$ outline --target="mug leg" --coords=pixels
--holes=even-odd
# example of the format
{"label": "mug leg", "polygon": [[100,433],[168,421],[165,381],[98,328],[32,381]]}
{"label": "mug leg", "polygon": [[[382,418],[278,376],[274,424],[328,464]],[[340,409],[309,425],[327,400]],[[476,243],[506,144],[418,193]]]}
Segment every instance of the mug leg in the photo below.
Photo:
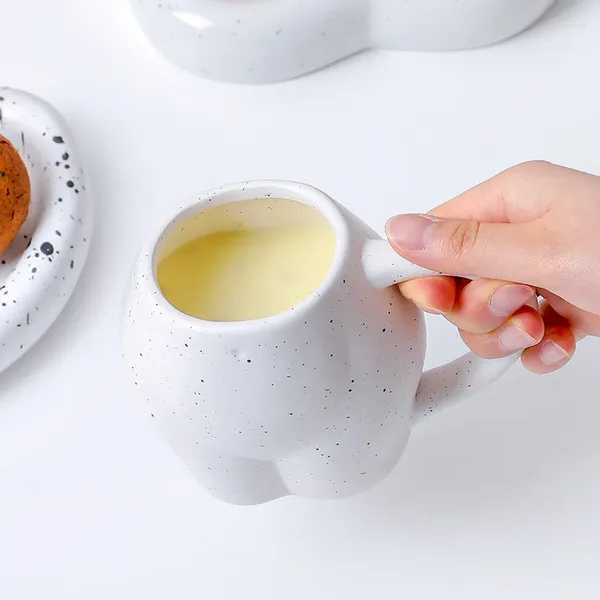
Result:
{"label": "mug leg", "polygon": [[180,456],[184,461],[197,480],[216,498],[230,504],[239,505],[253,505],[265,503],[290,494],[281,478],[275,464],[271,462],[230,456],[220,453],[208,452],[204,449],[199,449],[193,456]]}
{"label": "mug leg", "polygon": [[278,468],[281,477],[290,494],[313,498],[333,499],[347,497],[366,491],[384,479],[395,467],[409,439],[410,430],[406,428],[400,431],[386,431],[385,435],[363,436],[364,440],[351,449],[342,447],[339,442],[318,443],[313,447],[304,449],[279,461]]}

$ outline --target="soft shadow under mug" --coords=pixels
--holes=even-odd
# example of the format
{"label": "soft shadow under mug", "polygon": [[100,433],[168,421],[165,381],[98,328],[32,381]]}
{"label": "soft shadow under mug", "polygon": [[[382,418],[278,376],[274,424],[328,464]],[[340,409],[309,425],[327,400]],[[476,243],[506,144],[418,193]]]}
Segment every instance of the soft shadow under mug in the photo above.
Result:
{"label": "soft shadow under mug", "polygon": [[[137,393],[168,442],[199,481],[213,496],[235,505],[258,504],[287,495],[315,498],[343,498],[368,489],[391,473],[406,446],[412,426],[426,416],[492,383],[516,361],[518,355],[487,361],[469,353],[443,366],[423,372],[426,332],[422,313],[401,295],[394,283],[433,274],[399,257],[387,243],[358,218],[322,192],[305,184],[276,181],[254,181],[224,186],[203,193],[147,242],[138,261],[129,290],[122,333],[123,356]],[[322,284],[294,308],[267,318],[234,322],[211,322],[188,316],[171,305],[162,294],[156,278],[157,262],[181,245],[200,236],[236,227],[255,228],[294,222],[290,201],[309,204],[328,221],[337,239],[331,268]],[[210,208],[227,204],[237,208],[216,218]],[[273,198],[271,210],[266,210],[252,200]]]}

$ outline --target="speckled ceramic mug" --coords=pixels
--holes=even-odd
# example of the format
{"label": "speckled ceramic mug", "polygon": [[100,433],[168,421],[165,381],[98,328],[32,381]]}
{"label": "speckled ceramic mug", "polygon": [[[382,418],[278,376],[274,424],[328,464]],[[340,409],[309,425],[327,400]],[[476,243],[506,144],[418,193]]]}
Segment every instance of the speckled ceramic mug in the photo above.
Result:
{"label": "speckled ceramic mug", "polygon": [[[448,364],[423,373],[426,338],[423,314],[400,294],[394,283],[432,273],[402,259],[362,221],[319,190],[304,184],[273,181],[257,181],[226,186],[203,193],[151,238],[143,250],[133,277],[124,319],[123,350],[126,364],[147,410],[173,448],[200,481],[216,497],[232,504],[257,504],[287,495],[317,498],[341,498],[366,490],[388,475],[402,455],[413,425],[424,417],[493,382],[515,362],[516,356],[490,361],[467,354]],[[232,203],[238,208],[242,227],[251,227],[273,217],[239,210],[243,202],[259,198],[295,200],[312,206],[326,218],[336,235],[336,247],[331,267],[323,283],[293,309],[264,319],[236,322],[208,322],[183,314],[166,301],[156,280],[157,262],[180,245],[208,232],[202,217],[207,208]],[[213,221],[211,233],[226,226]]]}

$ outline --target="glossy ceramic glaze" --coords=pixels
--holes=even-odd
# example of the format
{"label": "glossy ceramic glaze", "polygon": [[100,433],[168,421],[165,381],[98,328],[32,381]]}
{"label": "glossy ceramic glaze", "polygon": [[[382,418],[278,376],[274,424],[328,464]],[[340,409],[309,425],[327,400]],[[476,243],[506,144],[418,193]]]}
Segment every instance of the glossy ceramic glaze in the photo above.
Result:
{"label": "glossy ceramic glaze", "polygon": [[132,0],[134,10],[143,29],[157,48],[172,61],[193,72],[213,79],[245,83],[264,83],[290,79],[318,69],[349,56],[370,48],[402,50],[458,50],[493,44],[518,33],[535,22],[555,0],[232,0],[181,0],[174,2],[159,0]]}
{"label": "glossy ceramic glaze", "polygon": [[[392,470],[406,445],[413,423],[495,380],[515,361],[515,357],[488,362],[468,354],[448,365],[422,374],[426,337],[422,313],[400,295],[393,283],[431,273],[399,258],[387,244],[357,218],[320,191],[302,184],[266,181],[232,185],[206,192],[147,242],[137,265],[128,297],[123,330],[123,350],[127,368],[148,413],[196,477],[214,496],[234,504],[256,504],[289,494],[317,498],[335,498],[353,495],[374,485]],[[297,200],[313,206],[327,218],[337,237],[332,267],[323,283],[312,295],[292,309],[266,319],[227,323],[202,321],[179,312],[164,299],[155,277],[157,262],[181,244],[207,232],[203,219],[204,210],[220,204],[231,203],[231,213],[244,202],[258,198]],[[242,227],[264,226],[269,213],[239,216]]]}
{"label": "glossy ceramic glaze", "polygon": [[28,218],[14,242],[0,258],[0,371],[5,369],[32,347],[57,317],[73,291],[87,257],[92,224],[92,209],[86,175],[82,168],[74,140],[63,118],[43,100],[24,92],[0,87],[0,134],[12,143],[26,164],[32,185],[32,199]]}

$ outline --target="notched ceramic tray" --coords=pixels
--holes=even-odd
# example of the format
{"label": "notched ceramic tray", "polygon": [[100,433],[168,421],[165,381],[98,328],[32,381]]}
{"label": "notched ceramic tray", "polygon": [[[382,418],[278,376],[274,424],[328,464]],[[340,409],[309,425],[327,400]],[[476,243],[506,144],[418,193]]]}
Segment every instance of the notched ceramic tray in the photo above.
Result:
{"label": "notched ceramic tray", "polygon": [[243,83],[266,83],[295,78],[370,48],[437,51],[465,49],[493,44],[519,33],[533,23],[553,4],[555,0],[181,0],[174,2],[163,0],[131,0],[136,15],[144,31],[159,51],[174,62],[195,73],[212,79]]}
{"label": "notched ceramic tray", "polygon": [[31,181],[32,195],[29,216],[13,243],[0,257],[0,373],[19,358],[41,338],[64,307],[78,280],[88,253],[92,223],[92,209],[88,185],[73,138],[63,118],[46,102],[25,92],[0,87],[0,134],[12,143],[26,164]]}

